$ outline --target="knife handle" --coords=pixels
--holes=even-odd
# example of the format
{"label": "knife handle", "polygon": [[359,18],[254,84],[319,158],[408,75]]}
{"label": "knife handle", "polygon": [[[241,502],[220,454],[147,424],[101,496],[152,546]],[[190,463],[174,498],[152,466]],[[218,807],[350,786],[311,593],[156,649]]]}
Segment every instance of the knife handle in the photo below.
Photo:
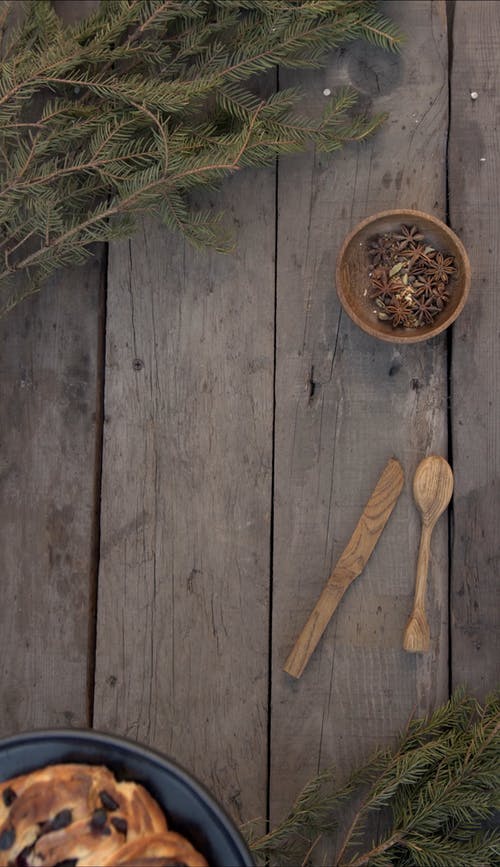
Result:
{"label": "knife handle", "polygon": [[285,663],[284,671],[296,679],[301,676],[323,633],[347,588],[356,577],[361,573],[373,550],[397,501],[403,487],[404,477],[401,465],[397,460],[391,459],[385,467],[346,547],[334,569],[314,608]]}

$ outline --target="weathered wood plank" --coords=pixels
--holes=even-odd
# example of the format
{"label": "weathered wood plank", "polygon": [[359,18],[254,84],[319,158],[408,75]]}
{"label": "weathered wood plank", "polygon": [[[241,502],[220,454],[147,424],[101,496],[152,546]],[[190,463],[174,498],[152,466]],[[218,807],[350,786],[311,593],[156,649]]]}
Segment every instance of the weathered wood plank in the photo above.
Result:
{"label": "weathered wood plank", "polygon": [[1,419],[0,532],[2,603],[0,610],[0,650],[2,659],[0,725],[2,733],[51,725],[85,724],[87,720],[86,699],[87,661],[92,571],[92,538],[94,514],[94,459],[95,455],[100,264],[98,259],[82,270],[62,273],[38,296],[23,303],[0,322],[2,400],[4,408]]}
{"label": "weathered wood plank", "polygon": [[[59,273],[38,296],[24,302],[0,322],[0,378],[3,410],[0,420],[0,550],[3,600],[0,609],[1,700],[0,705],[0,733],[7,733],[43,726],[85,725],[87,721],[87,675],[89,644],[89,619],[93,618],[92,604],[96,429],[96,412],[99,399],[98,376],[101,265],[100,254],[87,267]],[[91,4],[82,2],[79,9],[58,7],[67,20],[87,10]]]}
{"label": "weathered wood plank", "polygon": [[[340,310],[334,287],[335,258],[346,232],[360,219],[387,207],[414,207],[442,216],[446,205],[445,155],[448,111],[447,82],[447,35],[444,3],[394,2],[383,6],[410,36],[399,59],[363,44],[338,54],[325,72],[299,76],[306,83],[309,107],[324,103],[323,89],[350,82],[361,91],[367,104],[391,114],[383,129],[367,145],[350,147],[334,159],[315,154],[280,163],[278,197],[276,449],[271,790],[272,819],[281,816],[302,784],[322,767],[335,763],[341,776],[394,734],[413,710],[424,711],[446,697],[448,685],[447,656],[447,521],[442,518],[434,535],[428,604],[433,649],[426,655],[409,655],[402,650],[403,633],[412,602],[420,519],[411,498],[411,480],[418,462],[428,453],[446,454],[446,337],[403,348],[376,341],[357,329]],[[346,594],[300,682],[292,681],[281,668],[333,565],[345,545],[387,459],[393,454],[401,460],[407,477],[405,489],[367,567]],[[282,86],[298,82],[294,74],[281,75]]]}
{"label": "weathered wood plank", "polygon": [[238,819],[265,814],[267,730],[269,549],[271,492],[274,311],[274,170],[244,173],[227,184],[224,202],[229,221],[238,232],[238,251],[228,257],[194,250],[165,229],[148,222],[130,243],[113,244],[110,251],[103,482],[102,542],[98,611],[98,643],[95,726],[114,730],[161,748],[201,778]]}
{"label": "weathered wood plank", "polygon": [[[449,150],[450,216],[452,226],[461,236],[470,254],[473,276],[470,301],[454,327],[451,360],[452,440],[455,481],[451,600],[451,636],[453,685],[464,684],[481,698],[497,685],[500,654],[500,603],[498,526],[500,501],[500,318],[498,262],[500,258],[500,236],[498,230],[498,193],[500,182],[500,161],[497,124],[500,107],[500,7],[498,3],[481,1],[456,3],[453,32],[453,61],[451,81],[451,118]],[[476,100],[471,99],[471,91],[479,93]]]}

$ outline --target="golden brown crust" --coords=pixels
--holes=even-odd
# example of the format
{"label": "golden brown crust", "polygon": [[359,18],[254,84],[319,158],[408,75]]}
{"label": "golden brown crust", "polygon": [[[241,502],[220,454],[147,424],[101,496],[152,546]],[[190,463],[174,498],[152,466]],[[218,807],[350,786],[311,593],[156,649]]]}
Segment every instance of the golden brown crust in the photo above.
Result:
{"label": "golden brown crust", "polygon": [[143,864],[145,859],[159,859],[164,861],[169,860],[174,864],[185,865],[185,867],[206,867],[207,863],[204,859],[185,838],[174,832],[168,832],[153,834],[148,837],[128,843],[119,850],[113,858],[105,863],[102,867],[130,867],[137,863]]}
{"label": "golden brown crust", "polygon": [[139,860],[127,862],[127,867],[184,867],[183,863],[168,857],[146,857]]}
{"label": "golden brown crust", "polygon": [[62,861],[75,861],[75,867],[93,867],[139,863],[159,867],[172,861],[194,867],[205,867],[206,861],[183,837],[168,831],[166,820],[158,804],[141,785],[130,782],[117,782],[114,776],[106,767],[76,764],[50,766],[10,780],[0,784],[0,867],[11,867],[22,852],[22,862],[28,867],[50,867]]}
{"label": "golden brown crust", "polygon": [[[13,779],[1,785],[0,792],[0,802],[2,806],[0,814],[0,867],[9,864],[25,849],[32,846],[45,827],[45,834],[50,837],[49,823],[55,824],[56,831],[67,819],[69,815],[64,815],[64,811],[71,811],[71,822],[89,818],[97,804],[98,791],[113,782],[113,777],[107,769],[98,767],[90,769],[84,765],[59,765],[42,769],[27,775]],[[4,794],[8,790],[16,795],[9,807]],[[14,835],[12,845],[7,847],[9,836]],[[2,833],[4,842],[2,846]]]}

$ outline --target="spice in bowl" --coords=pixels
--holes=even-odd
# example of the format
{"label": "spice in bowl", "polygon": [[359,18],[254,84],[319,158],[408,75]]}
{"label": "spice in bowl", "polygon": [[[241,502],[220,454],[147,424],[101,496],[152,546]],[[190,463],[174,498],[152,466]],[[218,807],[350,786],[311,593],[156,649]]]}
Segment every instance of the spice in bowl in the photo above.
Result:
{"label": "spice in bowl", "polygon": [[448,302],[452,290],[450,279],[457,271],[454,257],[436,249],[424,237],[417,226],[401,225],[399,231],[382,233],[374,237],[369,245],[370,266],[368,287],[364,292],[375,302],[375,311],[379,320],[389,320],[394,328],[416,328],[431,324]]}

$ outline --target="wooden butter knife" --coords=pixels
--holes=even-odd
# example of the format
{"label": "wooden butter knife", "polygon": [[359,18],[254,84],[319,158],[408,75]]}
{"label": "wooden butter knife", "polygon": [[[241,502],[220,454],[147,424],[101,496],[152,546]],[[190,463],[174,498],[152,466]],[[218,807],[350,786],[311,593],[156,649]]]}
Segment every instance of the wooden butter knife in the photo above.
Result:
{"label": "wooden butter knife", "polygon": [[402,490],[404,477],[401,465],[396,459],[390,459],[382,473],[369,499],[350,539],[328,580],[310,616],[285,663],[284,670],[293,677],[299,678],[302,674],[324,631],[345,592],[354,579],[362,572],[382,532]]}

